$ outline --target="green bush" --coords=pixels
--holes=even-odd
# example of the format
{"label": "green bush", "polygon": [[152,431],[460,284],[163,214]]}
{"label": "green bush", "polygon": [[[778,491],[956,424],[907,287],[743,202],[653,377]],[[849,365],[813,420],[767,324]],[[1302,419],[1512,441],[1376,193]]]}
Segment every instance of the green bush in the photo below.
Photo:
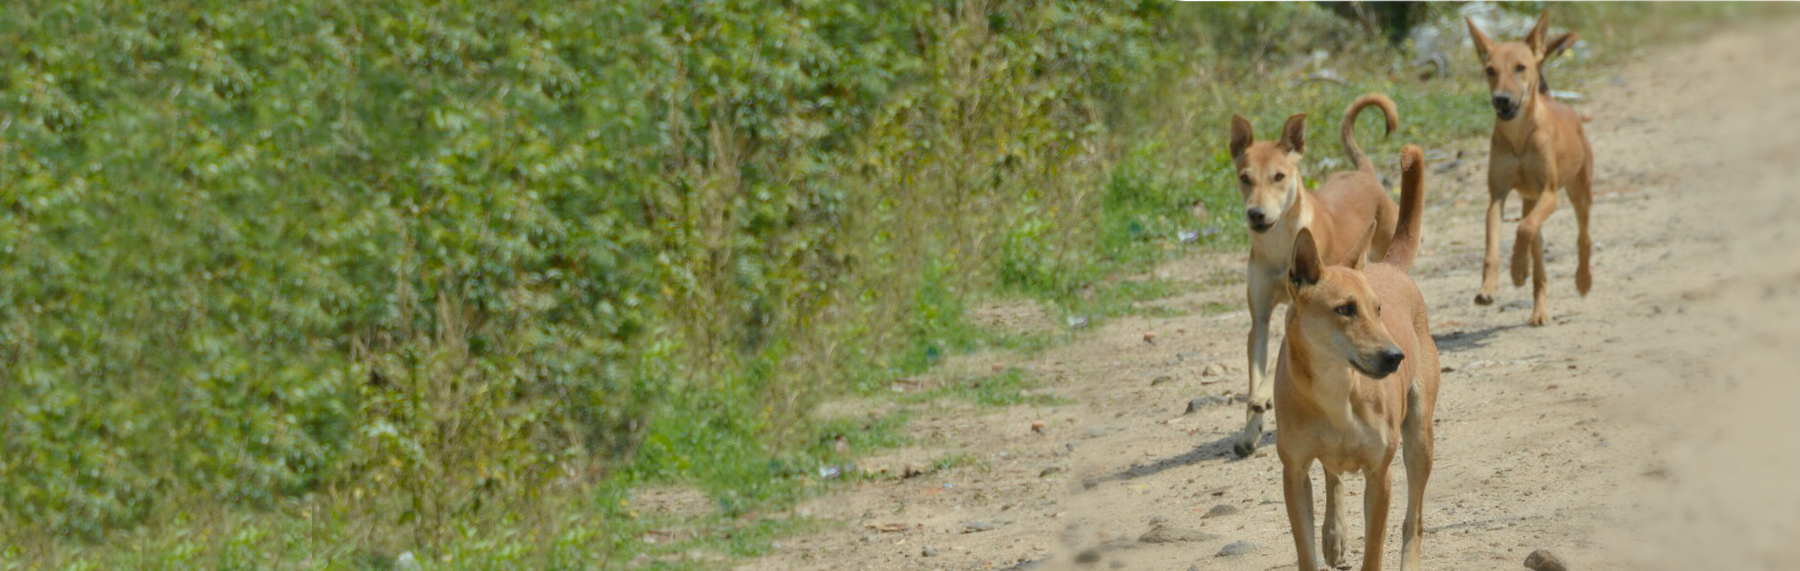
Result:
{"label": "green bush", "polygon": [[635,465],[639,478],[768,479],[766,469],[739,474],[736,462],[695,462],[734,440],[769,458],[830,380],[819,371],[920,367],[962,344],[935,331],[961,315],[959,283],[985,272],[986,243],[1027,192],[1052,209],[1085,191],[1073,165],[1105,130],[1101,120],[1155,50],[1157,5],[1064,3],[979,10],[962,3],[904,5],[809,1],[770,7],[761,2],[381,5],[220,2],[135,8],[104,2],[25,2],[0,14],[5,49],[0,256],[6,438],[0,497],[8,522],[89,536],[142,521],[158,503],[178,497],[259,506],[330,488],[399,499],[393,518],[440,536],[454,516],[547,485],[569,470],[600,475]]}

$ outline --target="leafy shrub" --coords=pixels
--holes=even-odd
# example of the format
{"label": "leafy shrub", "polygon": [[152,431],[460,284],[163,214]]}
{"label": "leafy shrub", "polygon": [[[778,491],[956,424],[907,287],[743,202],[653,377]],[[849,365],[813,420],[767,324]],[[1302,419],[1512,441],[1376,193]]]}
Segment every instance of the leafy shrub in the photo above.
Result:
{"label": "leafy shrub", "polygon": [[769,479],[711,452],[738,443],[774,457],[833,370],[921,367],[960,344],[940,329],[960,317],[961,284],[986,272],[986,243],[1027,191],[1052,210],[1085,192],[1080,174],[1110,103],[1126,96],[1124,79],[1154,54],[1156,6],[1063,3],[978,10],[973,5],[726,2],[586,5],[292,5],[267,1],[131,8],[103,2],[28,2],[0,15],[4,45],[5,187],[0,256],[6,438],[0,499],[8,521],[89,535],[140,521],[165,497],[268,506],[301,494],[334,489],[395,499],[392,515],[432,541],[460,514],[570,478],[604,477],[630,465],[639,478]]}

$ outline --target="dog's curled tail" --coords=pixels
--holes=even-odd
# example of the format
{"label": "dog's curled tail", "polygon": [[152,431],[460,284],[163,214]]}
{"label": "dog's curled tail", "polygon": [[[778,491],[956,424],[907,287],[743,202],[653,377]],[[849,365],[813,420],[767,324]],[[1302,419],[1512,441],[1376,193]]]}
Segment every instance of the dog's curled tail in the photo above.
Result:
{"label": "dog's curled tail", "polygon": [[1341,126],[1341,139],[1346,155],[1357,170],[1374,172],[1374,165],[1363,152],[1354,140],[1355,120],[1362,109],[1372,105],[1379,106],[1383,112],[1386,120],[1386,129],[1383,136],[1390,135],[1397,127],[1399,121],[1395,104],[1386,95],[1371,93],[1359,97],[1346,109]]}
{"label": "dog's curled tail", "polygon": [[1422,242],[1422,228],[1424,156],[1422,149],[1416,145],[1408,144],[1401,149],[1402,193],[1398,216],[1398,224],[1382,261],[1404,272],[1408,271]]}

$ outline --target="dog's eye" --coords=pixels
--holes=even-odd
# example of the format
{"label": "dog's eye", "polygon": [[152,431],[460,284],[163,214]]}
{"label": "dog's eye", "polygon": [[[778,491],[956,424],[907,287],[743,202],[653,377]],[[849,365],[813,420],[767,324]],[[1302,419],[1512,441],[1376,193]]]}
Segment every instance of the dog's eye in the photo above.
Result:
{"label": "dog's eye", "polygon": [[1251,180],[1247,174],[1240,174],[1239,178],[1240,184],[1248,185],[1252,184]]}
{"label": "dog's eye", "polygon": [[1273,176],[1273,182],[1279,182],[1283,181],[1285,177],[1284,173],[1277,172]]}
{"label": "dog's eye", "polygon": [[1488,76],[1492,77],[1497,75],[1497,70],[1492,67],[1488,67],[1485,71]]}
{"label": "dog's eye", "polygon": [[1520,64],[1515,67],[1515,73],[1524,73],[1527,68],[1522,64]]}
{"label": "dog's eye", "polygon": [[1357,310],[1355,302],[1350,302],[1339,306],[1334,309],[1335,313],[1341,316],[1350,317],[1355,315]]}

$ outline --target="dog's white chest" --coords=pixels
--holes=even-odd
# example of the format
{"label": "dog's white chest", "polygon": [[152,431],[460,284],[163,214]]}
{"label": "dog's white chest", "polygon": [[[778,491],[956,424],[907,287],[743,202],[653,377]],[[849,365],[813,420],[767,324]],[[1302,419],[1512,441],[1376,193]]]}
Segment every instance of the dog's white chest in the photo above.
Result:
{"label": "dog's white chest", "polygon": [[1316,441],[1318,458],[1325,468],[1337,473],[1363,473],[1366,469],[1382,460],[1386,455],[1386,440],[1374,427],[1360,426],[1350,430],[1332,430],[1319,434]]}

